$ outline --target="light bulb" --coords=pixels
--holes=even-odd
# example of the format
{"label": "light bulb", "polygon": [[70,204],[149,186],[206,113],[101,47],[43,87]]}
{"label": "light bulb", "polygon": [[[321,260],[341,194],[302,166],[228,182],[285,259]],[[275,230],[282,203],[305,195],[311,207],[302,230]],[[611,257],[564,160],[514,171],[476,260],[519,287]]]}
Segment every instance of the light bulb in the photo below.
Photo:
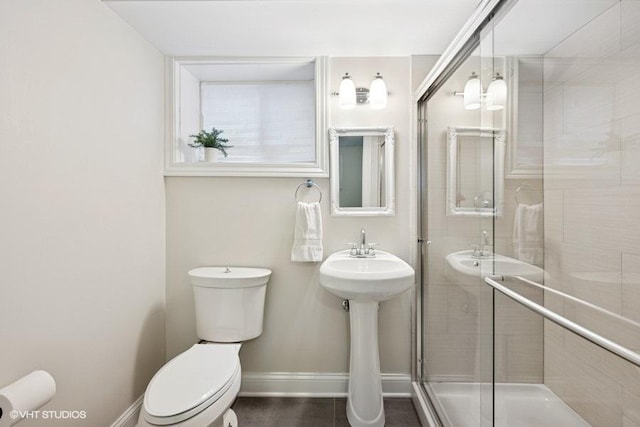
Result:
{"label": "light bulb", "polygon": [[369,97],[370,107],[375,110],[382,109],[386,107],[388,94],[386,85],[380,73],[377,73],[376,77],[372,82],[370,88]]}
{"label": "light bulb", "polygon": [[350,109],[355,107],[356,103],[356,90],[355,85],[352,80],[348,73],[345,73],[340,84],[339,89],[339,104],[341,108],[346,109]]}
{"label": "light bulb", "polygon": [[468,110],[472,110],[479,109],[481,104],[481,94],[482,90],[480,80],[478,76],[474,71],[466,83],[464,89],[464,108]]}
{"label": "light bulb", "polygon": [[486,102],[486,106],[487,110],[495,111],[504,109],[506,104],[507,96],[507,87],[502,76],[497,72],[496,75],[490,84],[487,90]]}

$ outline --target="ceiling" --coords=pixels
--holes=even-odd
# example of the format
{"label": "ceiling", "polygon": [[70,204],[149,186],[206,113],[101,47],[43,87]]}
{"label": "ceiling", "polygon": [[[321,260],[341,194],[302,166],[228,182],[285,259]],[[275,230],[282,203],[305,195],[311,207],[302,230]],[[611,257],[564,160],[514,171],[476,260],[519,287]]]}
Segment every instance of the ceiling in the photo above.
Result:
{"label": "ceiling", "polygon": [[400,56],[414,54],[441,54],[472,13],[480,0],[199,0],[103,0],[106,4],[162,52],[169,55],[258,56]]}
{"label": "ceiling", "polygon": [[520,0],[495,24],[494,35],[494,51],[496,55],[541,55],[545,53],[574,32],[620,1],[617,0]]}
{"label": "ceiling", "polygon": [[[471,15],[480,0],[103,0],[103,2],[166,55],[195,56],[401,56],[415,54],[441,54]],[[518,0],[495,25],[494,51],[496,55],[543,54],[564,38],[620,0]]]}

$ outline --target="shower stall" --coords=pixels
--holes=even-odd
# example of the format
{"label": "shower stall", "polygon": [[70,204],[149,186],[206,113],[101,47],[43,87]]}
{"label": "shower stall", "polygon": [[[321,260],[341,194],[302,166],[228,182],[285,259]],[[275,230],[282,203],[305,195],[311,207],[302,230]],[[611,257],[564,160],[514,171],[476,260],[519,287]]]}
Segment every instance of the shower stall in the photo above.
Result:
{"label": "shower stall", "polygon": [[484,2],[426,79],[418,95],[419,204],[419,283],[417,296],[415,398],[423,418],[435,425],[461,427],[640,426],[640,141],[640,0],[496,0]]}

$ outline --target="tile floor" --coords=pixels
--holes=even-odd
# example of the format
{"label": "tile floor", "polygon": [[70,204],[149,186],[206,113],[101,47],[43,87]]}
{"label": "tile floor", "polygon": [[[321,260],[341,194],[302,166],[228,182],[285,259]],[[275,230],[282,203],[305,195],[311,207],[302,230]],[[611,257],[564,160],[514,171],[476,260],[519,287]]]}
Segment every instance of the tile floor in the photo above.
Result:
{"label": "tile floor", "polygon": [[[349,427],[346,415],[346,398],[288,398],[266,397],[239,397],[232,406],[237,415],[239,426],[244,427]],[[421,427],[419,419],[410,398],[384,398],[386,420],[385,427]]]}

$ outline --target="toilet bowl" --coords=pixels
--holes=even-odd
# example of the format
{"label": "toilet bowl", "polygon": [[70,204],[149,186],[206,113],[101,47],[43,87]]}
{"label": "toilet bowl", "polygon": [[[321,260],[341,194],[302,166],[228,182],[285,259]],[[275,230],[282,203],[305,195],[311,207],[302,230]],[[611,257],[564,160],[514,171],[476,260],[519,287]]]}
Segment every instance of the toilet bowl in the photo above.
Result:
{"label": "toilet bowl", "polygon": [[194,290],[197,335],[205,341],[194,345],[165,364],[154,376],[147,387],[137,426],[223,427],[223,418],[235,419],[235,415],[230,408],[239,391],[241,382],[241,368],[239,356],[241,342],[259,336],[262,332],[264,301],[266,286],[271,274],[271,270],[258,268],[206,267],[188,271]]}

